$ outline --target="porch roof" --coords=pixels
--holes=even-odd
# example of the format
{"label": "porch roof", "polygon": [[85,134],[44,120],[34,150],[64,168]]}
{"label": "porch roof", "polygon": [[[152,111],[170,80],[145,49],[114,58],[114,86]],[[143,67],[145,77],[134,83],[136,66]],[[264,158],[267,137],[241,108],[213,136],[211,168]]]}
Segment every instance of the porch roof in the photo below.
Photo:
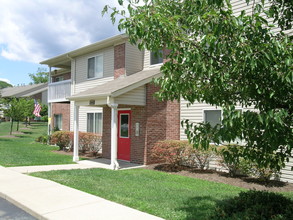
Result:
{"label": "porch roof", "polygon": [[151,82],[153,78],[156,78],[160,76],[160,67],[155,67],[157,68],[152,68],[138,72],[132,75],[123,77],[120,77],[116,79],[95,87],[82,92],[71,96],[67,99],[74,101],[83,101],[87,100],[105,98],[109,97],[109,96],[114,98],[139,87],[146,84],[147,83]]}

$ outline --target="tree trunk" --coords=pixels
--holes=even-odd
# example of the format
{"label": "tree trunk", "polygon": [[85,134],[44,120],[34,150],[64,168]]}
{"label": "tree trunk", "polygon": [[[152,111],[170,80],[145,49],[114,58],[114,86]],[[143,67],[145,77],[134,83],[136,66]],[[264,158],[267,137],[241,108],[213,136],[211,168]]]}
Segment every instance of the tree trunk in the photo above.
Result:
{"label": "tree trunk", "polygon": [[19,131],[19,121],[17,121],[17,131]]}
{"label": "tree trunk", "polygon": [[28,117],[26,117],[25,124],[27,128],[28,125]]}
{"label": "tree trunk", "polygon": [[12,118],[11,122],[10,135],[12,135],[13,124],[13,120]]}

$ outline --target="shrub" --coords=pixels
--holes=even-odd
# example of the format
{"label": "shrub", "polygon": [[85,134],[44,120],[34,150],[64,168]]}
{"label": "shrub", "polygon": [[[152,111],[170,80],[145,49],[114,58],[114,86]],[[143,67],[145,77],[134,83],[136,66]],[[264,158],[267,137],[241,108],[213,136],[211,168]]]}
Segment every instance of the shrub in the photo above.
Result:
{"label": "shrub", "polygon": [[37,142],[39,142],[43,144],[48,144],[49,140],[50,140],[50,136],[46,135],[42,135],[38,137],[34,140]]}
{"label": "shrub", "polygon": [[156,143],[152,150],[151,155],[154,162],[161,163],[165,163],[169,164],[173,166],[185,165],[186,166],[195,167],[203,170],[208,168],[211,157],[213,154],[213,148],[207,150],[199,149],[195,149],[188,141],[169,140],[165,141],[161,141]]}
{"label": "shrub", "polygon": [[171,165],[176,166],[180,165],[180,163],[182,159],[182,155],[185,148],[189,145],[187,141],[168,140],[166,141],[161,141],[156,143],[152,149],[151,156],[154,162],[161,163],[167,163]]}
{"label": "shrub", "polygon": [[198,148],[193,148],[190,144],[186,146],[183,153],[182,162],[183,164],[191,167],[195,167],[201,169],[201,170],[208,169],[211,159],[214,154],[214,147],[212,147],[207,150],[202,149]]}
{"label": "shrub", "polygon": [[102,146],[102,140],[101,136],[94,133],[86,133],[80,132],[79,135],[79,147],[80,151],[84,153],[85,152],[87,151],[92,153],[95,156],[101,150]]}
{"label": "shrub", "polygon": [[219,160],[219,164],[228,170],[230,176],[234,177],[235,176],[240,173],[243,174],[243,168],[242,170],[244,159],[243,161],[242,155],[243,151],[243,147],[242,146],[234,145],[226,145],[228,146],[223,146],[219,148],[218,149],[218,155],[220,159]]}
{"label": "shrub", "polygon": [[72,148],[73,144],[73,132],[65,131],[55,131],[51,136],[50,144],[57,144],[55,145],[59,146],[60,150],[67,150]]}
{"label": "shrub", "polygon": [[219,203],[216,209],[215,215],[210,218],[220,220],[224,219],[231,220],[245,219],[250,220],[250,219],[259,220],[268,219],[279,220],[289,220],[293,219],[293,201],[287,198],[280,194],[264,191],[251,191],[246,192],[242,192],[237,196],[231,199],[226,200]]}
{"label": "shrub", "polygon": [[[93,153],[93,155],[95,155],[101,150],[102,146],[102,140],[101,136],[93,133],[79,132],[79,151],[83,153],[88,152]],[[59,146],[60,150],[66,150],[71,151],[73,150],[74,140],[73,142],[74,137],[74,133],[69,131],[57,131],[52,134],[51,139],[51,144],[55,144]]]}

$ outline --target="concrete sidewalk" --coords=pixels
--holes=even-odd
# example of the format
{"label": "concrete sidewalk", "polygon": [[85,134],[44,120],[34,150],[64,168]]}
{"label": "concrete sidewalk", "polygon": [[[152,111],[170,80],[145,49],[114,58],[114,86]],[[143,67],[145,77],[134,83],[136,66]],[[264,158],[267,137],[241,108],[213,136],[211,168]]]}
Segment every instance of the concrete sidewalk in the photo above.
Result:
{"label": "concrete sidewalk", "polygon": [[51,181],[22,174],[13,170],[6,168],[0,166],[0,197],[4,198],[39,219],[66,220],[66,219],[75,220],[105,220],[119,219],[136,220],[159,220],[160,218],[104,199]]}
{"label": "concrete sidewalk", "polygon": [[[80,169],[101,168],[107,169],[111,169],[110,166],[111,161],[109,159],[101,158],[97,158],[99,159],[86,160],[82,160],[80,161],[76,164],[56,165],[52,165],[34,166],[30,166],[10,167],[6,168],[20,173],[28,173],[39,172],[55,170],[61,170]],[[118,161],[120,166],[120,170],[138,168],[144,167],[144,165],[137,164],[131,163],[124,161]]]}

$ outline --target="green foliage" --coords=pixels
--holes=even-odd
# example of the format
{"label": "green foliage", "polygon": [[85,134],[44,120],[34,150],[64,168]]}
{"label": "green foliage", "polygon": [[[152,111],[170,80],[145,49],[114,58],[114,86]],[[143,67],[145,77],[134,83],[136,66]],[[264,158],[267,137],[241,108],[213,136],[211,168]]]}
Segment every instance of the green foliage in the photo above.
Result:
{"label": "green foliage", "polygon": [[275,162],[272,160],[276,157],[275,154],[267,154],[265,158],[268,158],[267,162],[272,161],[273,165],[269,164],[258,163],[254,160],[251,160],[250,157],[247,157],[246,147],[237,145],[228,145],[226,146],[222,146],[217,149],[217,152],[220,159],[219,164],[227,169],[228,169],[230,176],[235,176],[240,174],[244,174],[253,177],[257,178],[262,181],[269,181],[272,177],[279,178],[279,173],[275,166]]}
{"label": "green foliage", "polygon": [[33,84],[45,83],[48,82],[48,78],[49,74],[45,68],[38,68],[38,69],[36,73],[29,73],[29,77],[30,77],[32,81],[32,85]]}
{"label": "green foliage", "polygon": [[[138,48],[154,51],[165,49],[171,50],[169,54],[165,54],[168,61],[161,67],[162,77],[155,81],[162,89],[156,94],[160,100],[178,100],[182,97],[190,103],[203,102],[223,108],[223,120],[221,126],[212,127],[207,124],[195,124],[188,121],[184,123],[188,139],[196,146],[205,149],[209,148],[211,142],[215,143],[232,142],[240,139],[245,145],[245,157],[258,163],[260,167],[269,167],[273,169],[280,170],[291,155],[293,146],[292,118],[293,114],[293,73],[292,69],[293,59],[293,49],[292,38],[282,32],[278,33],[273,32],[274,25],[269,24],[268,19],[261,16],[263,12],[274,18],[275,24],[280,26],[283,30],[290,27],[292,20],[292,13],[293,5],[290,0],[270,0],[272,6],[264,7],[264,1],[258,2],[247,0],[253,8],[252,13],[243,12],[239,15],[235,15],[229,0],[184,0],[180,1],[168,0],[134,1],[119,1],[120,4],[128,3],[127,9],[120,11],[117,8],[105,7],[103,13],[107,12],[111,8],[112,12],[111,17],[114,22],[117,15],[122,16],[118,26],[119,30],[124,30],[129,36],[129,41],[133,44],[138,44]],[[238,105],[252,109],[242,113],[234,109]],[[141,5],[135,4],[142,1]],[[129,13],[129,17],[124,16]]]}
{"label": "green foliage", "polygon": [[55,131],[51,136],[50,143],[54,145],[55,144],[62,150],[71,149],[73,145],[73,133],[69,131]]}
{"label": "green foliage", "polygon": [[233,198],[223,201],[219,204],[216,210],[215,215],[210,219],[225,220],[239,220],[241,219],[248,220],[252,219],[257,220],[269,219],[276,220],[288,220],[293,219],[293,200],[287,198],[279,194],[263,191],[249,191],[247,192],[242,192],[237,196]]}
{"label": "green foliage", "polygon": [[35,140],[37,142],[39,142],[43,144],[48,144],[50,139],[50,136],[46,135],[40,135],[42,136],[38,136]]}
{"label": "green foliage", "polygon": [[[12,87],[12,85],[4,81],[0,81],[0,89],[7,88],[8,87]],[[0,94],[1,96],[1,91]]]}

